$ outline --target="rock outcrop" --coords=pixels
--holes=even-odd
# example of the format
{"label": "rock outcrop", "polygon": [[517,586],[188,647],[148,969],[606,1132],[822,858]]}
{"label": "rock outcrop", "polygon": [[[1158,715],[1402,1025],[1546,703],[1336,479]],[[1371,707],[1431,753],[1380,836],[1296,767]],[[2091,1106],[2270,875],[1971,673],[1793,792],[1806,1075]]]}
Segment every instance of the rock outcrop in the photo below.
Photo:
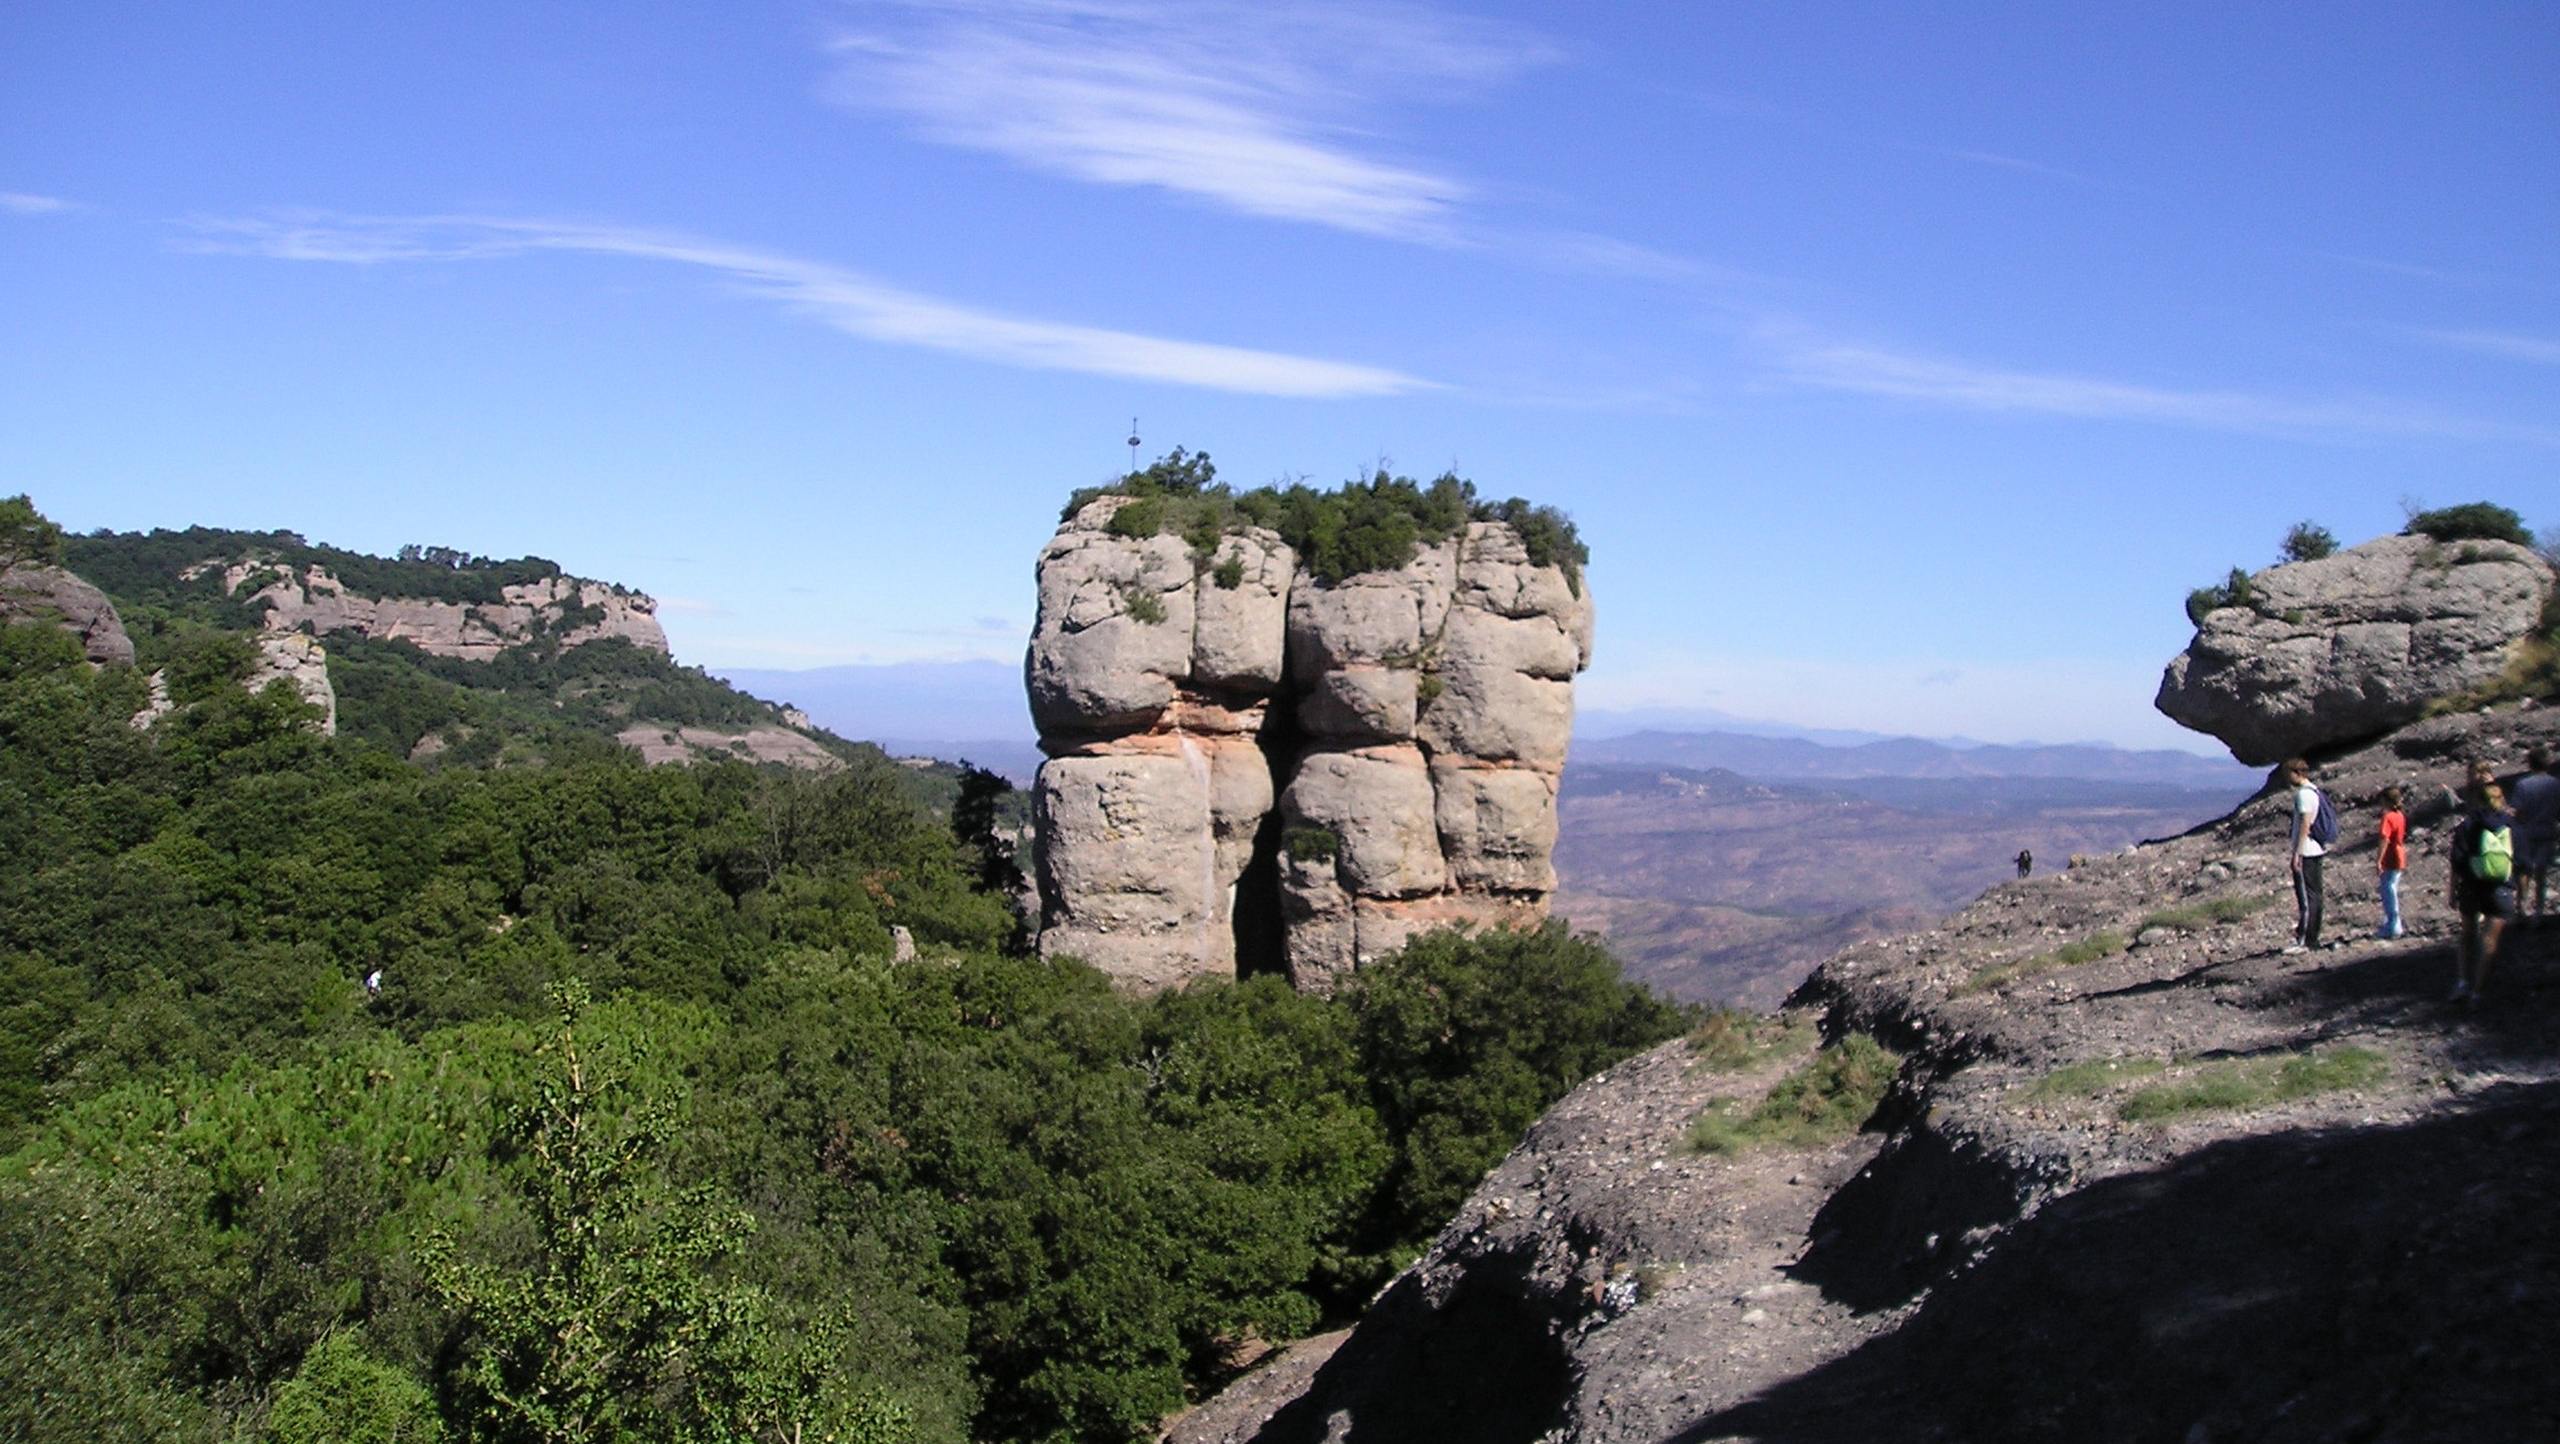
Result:
{"label": "rock outcrop", "polygon": [[86,656],[93,664],[132,663],[135,649],[113,604],[101,590],[62,567],[25,562],[0,573],[0,621],[50,621],[79,638]]}
{"label": "rock outcrop", "polygon": [[1114,534],[1110,518],[1132,498],[1105,495],[1062,524],[1038,564],[1039,612],[1025,667],[1032,711],[1048,756],[1035,788],[1045,952],[1081,955],[1131,987],[1162,987],[1202,974],[1278,968],[1315,989],[1436,925],[1534,921],[1554,888],[1555,791],[1570,738],[1573,676],[1589,662],[1593,613],[1587,592],[1558,565],[1536,566],[1510,523],[1481,521],[1417,551],[1406,565],[1321,585],[1277,534],[1254,527],[1229,532],[1204,559],[1182,537]]}
{"label": "rock outcrop", "polygon": [[[2533,744],[2560,748],[2560,707],[2508,706],[2429,719],[2325,764],[2316,778],[2339,802],[2352,840],[2329,875],[2334,950],[2287,956],[2286,798],[2271,791],[2196,832],[2028,881],[2002,883],[1940,926],[1840,952],[1797,995],[1798,1018],[1829,1039],[1865,1032],[1903,1056],[1893,1088],[1859,1133],[1710,1154],[1690,1145],[1691,1123],[1723,1098],[1748,1109],[1809,1059],[1811,1027],[1754,1062],[1678,1040],[1590,1079],[1548,1113],[1349,1332],[1297,1343],[1168,1429],[1169,1444],[1291,1444],[1386,1439],[1475,1444],[1705,1444],[1709,1441],[2420,1440],[2545,1437],[2560,1414],[2560,1312],[2560,933],[2512,930],[2480,1008],[2443,1005],[2459,924],[2442,895],[2453,816],[2435,797],[2477,757],[2507,773]],[[2404,939],[2376,941],[2370,840],[2377,793],[2396,782],[2414,799]]]}
{"label": "rock outcrop", "polygon": [[661,655],[670,651],[651,597],[564,575],[504,587],[498,603],[473,603],[416,598],[370,597],[351,592],[329,570],[314,563],[296,577],[254,559],[203,563],[184,574],[190,578],[218,570],[227,594],[237,595],[252,580],[259,583],[243,601],[264,611],[269,632],[352,633],[362,637],[409,641],[430,654],[486,662],[506,650],[547,636],[566,648],[617,636]]}
{"label": "rock outcrop", "polygon": [[2316,560],[2278,566],[2251,576],[2246,601],[2207,612],[2190,646],[2168,665],[2154,705],[2174,721],[2222,740],[2240,761],[2257,765],[2373,737],[2421,717],[2429,703],[2494,681],[2505,671],[2519,642],[2534,630],[2555,587],[2552,569],[2529,549],[2499,541],[2437,542],[2424,537],[2393,535]]}
{"label": "rock outcrop", "polygon": [[319,730],[328,736],[337,734],[337,701],[328,673],[326,651],[311,637],[297,633],[271,633],[259,637],[257,659],[242,685],[251,692],[258,692],[276,680],[290,683],[303,700],[322,712]]}

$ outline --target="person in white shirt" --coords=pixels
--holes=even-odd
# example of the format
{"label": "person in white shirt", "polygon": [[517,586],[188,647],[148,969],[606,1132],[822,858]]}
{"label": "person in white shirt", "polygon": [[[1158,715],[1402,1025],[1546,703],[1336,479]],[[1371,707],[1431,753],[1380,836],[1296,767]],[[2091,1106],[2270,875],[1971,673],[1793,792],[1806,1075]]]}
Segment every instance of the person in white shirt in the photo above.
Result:
{"label": "person in white shirt", "polygon": [[2312,837],[2312,826],[2320,806],[2320,793],[2310,782],[2310,764],[2299,756],[2283,763],[2283,775],[2293,795],[2291,835],[2291,873],[2297,907],[2297,923],[2293,943],[2283,951],[2298,954],[2318,947],[2322,916],[2322,867],[2326,848]]}

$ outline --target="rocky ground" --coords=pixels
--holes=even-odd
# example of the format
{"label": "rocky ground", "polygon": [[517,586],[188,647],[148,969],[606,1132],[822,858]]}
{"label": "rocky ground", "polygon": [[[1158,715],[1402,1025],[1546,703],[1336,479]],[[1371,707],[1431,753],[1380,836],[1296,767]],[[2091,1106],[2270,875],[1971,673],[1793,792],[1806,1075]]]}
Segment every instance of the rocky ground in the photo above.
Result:
{"label": "rocky ground", "polygon": [[[2560,927],[2513,936],[2481,1006],[2447,1004],[2455,921],[2443,896],[2450,811],[2432,795],[2475,756],[2513,768],[2531,741],[2560,746],[2560,708],[2511,708],[2428,720],[2322,767],[2346,828],[2330,869],[2330,949],[2288,956],[2283,799],[2265,797],[2194,833],[2028,882],[2003,883],[1934,930],[1850,947],[1818,971],[1796,1000],[1829,1037],[1868,1031],[1905,1056],[1892,1093],[1864,1133],[1820,1147],[1709,1158],[1685,1148],[1689,1122],[1715,1097],[1753,1096],[1802,1058],[1800,1051],[1739,1075],[1709,1071],[1681,1041],[1594,1078],[1548,1115],[1349,1335],[1305,1343],[1172,1427],[1175,1441],[2042,1440],[2413,1440],[2560,1438],[2560,1023]],[[2374,941],[2370,799],[2390,780],[2413,787],[2407,938]],[[2144,1119],[2124,1112],[2138,1091],[2284,1078],[2305,1086]]]}

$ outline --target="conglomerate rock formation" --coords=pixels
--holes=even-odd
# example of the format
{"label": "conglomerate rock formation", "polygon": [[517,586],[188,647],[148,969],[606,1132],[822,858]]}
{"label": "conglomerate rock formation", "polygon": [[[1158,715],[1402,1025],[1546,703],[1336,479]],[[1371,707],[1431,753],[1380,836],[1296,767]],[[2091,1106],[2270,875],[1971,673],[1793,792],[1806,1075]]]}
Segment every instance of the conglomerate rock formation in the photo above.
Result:
{"label": "conglomerate rock formation", "polygon": [[2171,719],[2223,741],[2239,761],[2256,765],[2372,737],[2417,720],[2434,699],[2462,694],[2502,676],[2519,642],[2534,631],[2556,584],[2550,566],[2525,546],[2490,540],[2439,542],[2423,536],[2390,536],[2314,560],[2281,565],[2251,576],[2244,596],[2204,614],[2191,645],[2168,665],[2154,705]]}
{"label": "conglomerate rock formation", "polygon": [[184,573],[188,577],[219,572],[226,594],[236,595],[252,580],[259,583],[244,600],[265,612],[265,629],[273,633],[305,632],[319,636],[348,631],[364,637],[408,641],[430,654],[487,662],[509,648],[549,634],[564,648],[618,636],[645,650],[666,654],[670,650],[651,597],[591,581],[561,575],[503,587],[503,603],[473,603],[409,597],[371,597],[352,591],[325,567],[309,564],[298,575],[253,557],[229,562],[208,561]]}
{"label": "conglomerate rock formation", "polygon": [[1589,663],[1593,612],[1587,591],[1561,564],[1537,565],[1512,523],[1480,520],[1417,548],[1407,564],[1321,584],[1277,533],[1249,525],[1228,530],[1204,556],[1180,535],[1125,536],[1110,519],[1134,498],[1103,495],[1066,520],[1039,559],[1039,613],[1025,668],[1033,715],[1048,757],[1035,788],[1045,953],[1080,955],[1131,987],[1163,987],[1200,974],[1284,969],[1300,987],[1319,988],[1432,926],[1536,920],[1554,887],[1555,795],[1571,732],[1573,675]]}
{"label": "conglomerate rock formation", "polygon": [[100,589],[62,567],[27,561],[0,571],[0,621],[50,621],[80,639],[85,656],[95,665],[133,662],[135,650],[114,605]]}

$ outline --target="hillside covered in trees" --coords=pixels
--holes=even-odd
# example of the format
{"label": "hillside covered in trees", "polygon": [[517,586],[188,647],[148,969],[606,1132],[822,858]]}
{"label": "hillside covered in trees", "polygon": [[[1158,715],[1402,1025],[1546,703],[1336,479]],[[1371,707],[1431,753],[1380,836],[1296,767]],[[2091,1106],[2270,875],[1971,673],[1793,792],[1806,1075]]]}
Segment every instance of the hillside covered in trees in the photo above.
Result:
{"label": "hillside covered in trees", "polygon": [[[637,691],[627,646],[461,663],[374,640],[330,653],[345,725],[326,737],[290,686],[228,686],[243,625],[208,596],[144,595],[110,569],[136,636],[138,665],[93,666],[63,630],[32,620],[0,630],[0,1366],[0,1433],[27,1440],[1133,1440],[1270,1343],[1350,1315],[1421,1244],[1541,1109],[1591,1071],[1688,1026],[1686,1015],[1622,981],[1605,951],[1559,932],[1425,939],[1326,1000],[1263,979],[1129,998],[1079,962],[1027,956],[983,787],[956,810],[875,749],[848,743],[825,774],[729,761],[651,769],[580,721],[581,664]],[[439,714],[499,742],[410,759]],[[152,670],[166,670],[177,708],[140,729]],[[698,674],[651,657],[657,684],[715,699]]]}

